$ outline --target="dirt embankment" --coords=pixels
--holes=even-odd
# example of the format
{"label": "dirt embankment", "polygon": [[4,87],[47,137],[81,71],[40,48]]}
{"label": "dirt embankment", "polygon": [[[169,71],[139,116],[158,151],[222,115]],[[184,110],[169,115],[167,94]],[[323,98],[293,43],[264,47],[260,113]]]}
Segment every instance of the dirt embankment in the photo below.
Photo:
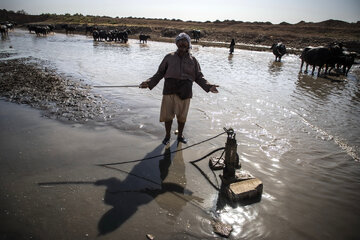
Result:
{"label": "dirt embankment", "polygon": [[184,21],[177,19],[156,19],[134,18],[130,17],[126,18],[117,18],[94,16],[84,16],[80,14],[71,15],[67,14],[63,15],[47,14],[29,17],[30,15],[9,14],[9,12],[0,11],[0,21],[11,20],[18,21],[19,25],[26,27],[27,24],[53,24],[56,31],[65,32],[62,26],[66,24],[77,27],[76,33],[80,33],[85,34],[86,26],[96,26],[102,29],[108,30],[117,29],[122,30],[127,29],[131,30],[130,38],[138,38],[139,33],[150,35],[152,40],[159,41],[172,41],[177,34],[181,32],[186,32],[191,35],[192,29],[197,29],[201,31],[201,38],[199,44],[206,46],[215,46],[228,47],[232,39],[235,39],[237,48],[242,48],[254,50],[269,50],[269,46],[277,42],[282,42],[286,45],[290,52],[298,52],[305,47],[310,46],[325,46],[332,42],[342,42],[349,51],[354,51],[360,54],[360,22],[355,23],[351,23],[335,20],[329,20],[316,23],[306,22],[302,21],[296,24],[289,24],[285,22],[278,24],[273,24],[269,22],[247,22],[228,20],[224,21],[204,22]]}
{"label": "dirt embankment", "polygon": [[[105,113],[107,102],[101,96],[93,94],[89,86],[80,82],[76,82],[59,75],[54,70],[43,67],[39,60],[30,58],[21,58],[19,59],[0,61],[0,96],[12,102],[27,104],[33,107],[44,111],[44,114],[49,117],[65,121],[82,122],[86,122],[94,120],[103,121],[110,117]],[[0,57],[6,57],[4,54],[0,54]]]}

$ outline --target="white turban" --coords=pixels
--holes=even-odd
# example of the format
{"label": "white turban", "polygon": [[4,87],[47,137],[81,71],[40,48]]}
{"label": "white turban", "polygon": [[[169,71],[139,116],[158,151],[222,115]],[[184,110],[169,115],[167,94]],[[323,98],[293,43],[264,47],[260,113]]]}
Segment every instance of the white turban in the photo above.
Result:
{"label": "white turban", "polygon": [[183,32],[181,33],[176,37],[175,42],[176,43],[180,40],[185,39],[187,40],[189,44],[189,48],[191,49],[192,47],[191,43],[191,39],[189,35]]}

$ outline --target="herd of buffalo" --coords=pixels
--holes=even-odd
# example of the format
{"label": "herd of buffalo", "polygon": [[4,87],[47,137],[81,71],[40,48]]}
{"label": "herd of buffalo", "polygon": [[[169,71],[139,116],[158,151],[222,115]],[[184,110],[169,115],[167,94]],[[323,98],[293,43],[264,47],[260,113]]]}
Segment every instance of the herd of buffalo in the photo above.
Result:
{"label": "herd of buffalo", "polygon": [[[350,52],[344,47],[342,43],[338,43],[334,42],[329,44],[328,46],[310,47],[305,47],[300,54],[301,63],[300,70],[301,73],[304,63],[306,64],[304,73],[308,73],[308,65],[312,66],[312,75],[314,75],[315,68],[318,67],[317,76],[320,76],[321,71],[323,70],[324,74],[329,74],[335,67],[338,73],[340,68],[340,72],[346,77],[355,60],[358,55],[356,52]],[[127,43],[128,39],[128,35],[132,33],[129,29],[121,30],[106,30],[93,26],[86,26],[85,31],[86,35],[91,34],[95,42],[96,41],[117,41],[121,43]],[[27,27],[30,33],[34,32],[38,36],[47,34],[54,31],[55,27],[54,25],[28,25]],[[271,48],[275,57],[275,61],[280,62],[282,57],[287,53],[285,45],[282,42],[272,44]],[[3,38],[7,36],[9,30],[12,30],[16,24],[9,22],[2,22],[0,26],[0,31]],[[75,27],[64,24],[59,26],[65,30],[66,34],[72,34],[77,30]],[[200,30],[193,30],[191,31],[193,39],[197,42],[201,37]],[[150,36],[148,35],[140,34],[139,39],[140,43],[146,43]]]}
{"label": "herd of buffalo", "polygon": [[[305,47],[301,53],[300,57],[301,61],[300,72],[302,72],[303,65],[306,64],[306,67],[304,73],[308,73],[308,65],[312,66],[312,75],[314,75],[315,68],[318,67],[317,76],[320,76],[321,71],[325,66],[324,74],[330,74],[332,70],[336,67],[337,70],[342,68],[342,74],[346,76],[354,63],[358,53],[353,52],[349,52],[343,45],[342,43],[335,43],[331,43],[327,46],[311,47],[312,46]],[[282,43],[277,43],[270,46],[275,56],[275,61],[281,61],[281,57],[286,54],[286,46]]]}

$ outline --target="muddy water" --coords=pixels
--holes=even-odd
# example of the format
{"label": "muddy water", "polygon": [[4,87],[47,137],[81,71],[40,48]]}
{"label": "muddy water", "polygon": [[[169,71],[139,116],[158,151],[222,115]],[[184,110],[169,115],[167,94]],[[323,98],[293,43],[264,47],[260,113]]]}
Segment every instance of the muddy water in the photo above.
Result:
{"label": "muddy water", "polygon": [[[275,62],[272,53],[237,50],[232,56],[228,56],[228,49],[194,46],[191,52],[199,60],[205,77],[211,82],[220,85],[219,94],[208,94],[194,84],[194,95],[185,132],[190,145],[220,133],[223,127],[231,127],[237,132],[238,150],[243,168],[262,180],[264,184],[264,192],[260,202],[235,208],[217,203],[217,192],[201,180],[193,180],[200,176],[194,167],[186,165],[186,187],[204,199],[203,207],[234,227],[232,239],[354,239],[360,236],[359,224],[360,176],[359,158],[360,154],[360,105],[359,80],[351,71],[348,77],[324,78],[299,73],[300,62],[298,56],[286,55],[281,63]],[[18,30],[10,34],[9,39],[0,42],[1,51],[8,53],[9,58],[30,57],[40,59],[59,72],[90,85],[120,85],[137,84],[154,74],[164,55],[175,50],[175,44],[151,42],[141,44],[136,40],[130,40],[128,44],[94,43],[91,38],[77,35],[69,36],[58,34],[40,37]],[[163,127],[158,121],[158,117],[162,88],[162,82],[152,91],[135,88],[92,89],[96,94],[100,94],[112,103],[109,107],[111,118],[100,123],[138,134],[145,134],[160,142],[163,136]],[[219,137],[210,142],[210,147],[199,147],[196,154],[204,155],[211,150],[224,145],[225,137]],[[197,232],[208,232],[200,223]],[[200,166],[211,175],[205,162]],[[183,159],[192,160],[191,155],[184,153]],[[185,208],[183,215],[189,214]]]}

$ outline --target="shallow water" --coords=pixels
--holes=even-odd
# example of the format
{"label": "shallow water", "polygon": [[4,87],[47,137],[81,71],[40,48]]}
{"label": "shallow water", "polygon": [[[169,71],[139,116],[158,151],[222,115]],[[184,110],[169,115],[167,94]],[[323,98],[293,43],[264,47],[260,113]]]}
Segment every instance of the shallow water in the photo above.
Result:
{"label": "shallow water", "polygon": [[[227,206],[216,209],[217,194],[210,186],[205,187],[192,178],[200,176],[194,167],[185,166],[186,186],[203,198],[207,196],[202,206],[210,211],[217,212],[222,220],[233,225],[232,239],[355,239],[360,236],[359,224],[360,176],[359,158],[360,154],[360,107],[359,80],[350,70],[349,77],[340,77],[338,81],[299,73],[300,59],[295,55],[285,55],[281,63],[275,62],[273,53],[237,50],[230,57],[227,49],[193,45],[192,53],[200,63],[203,72],[208,81],[220,85],[219,94],[206,93],[195,84],[189,117],[184,134],[189,138],[189,145],[220,133],[223,127],[231,127],[236,131],[240,158],[243,167],[264,182],[264,192],[260,202],[235,208]],[[138,84],[153,75],[165,54],[175,50],[175,44],[150,41],[146,44],[139,44],[138,40],[130,40],[128,44],[99,43],[86,36],[56,34],[45,37],[38,37],[25,31],[17,30],[9,34],[9,39],[0,41],[0,50],[4,52],[17,53],[9,58],[25,57],[29,56],[43,60],[52,68],[74,79],[92,85],[119,85]],[[101,123],[139,134],[145,134],[160,142],[163,136],[163,127],[158,121],[162,87],[161,83],[152,91],[135,88],[93,89],[114,104],[109,107],[113,118]],[[210,148],[223,147],[226,137],[220,137],[210,142]],[[197,154],[204,155],[211,151],[200,147]],[[208,233],[207,229],[202,229],[200,218],[197,231]],[[184,153],[184,159],[190,160],[191,156]],[[200,167],[207,169],[205,161]],[[184,209],[183,215],[190,214]]]}

